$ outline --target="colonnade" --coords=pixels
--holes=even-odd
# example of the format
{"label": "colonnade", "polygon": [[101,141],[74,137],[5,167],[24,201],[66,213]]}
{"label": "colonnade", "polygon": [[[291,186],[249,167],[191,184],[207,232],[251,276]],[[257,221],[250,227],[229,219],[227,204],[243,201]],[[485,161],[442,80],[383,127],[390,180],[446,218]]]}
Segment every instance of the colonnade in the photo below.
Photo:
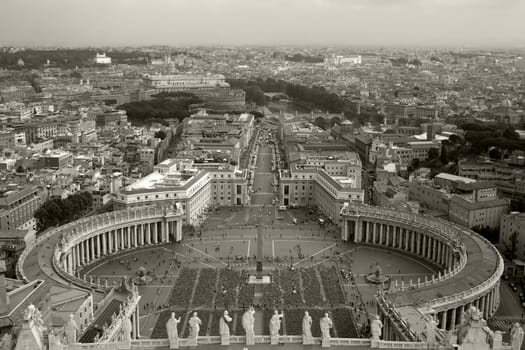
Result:
{"label": "colonnade", "polygon": [[155,221],[151,222],[130,223],[129,225],[114,228],[110,227],[106,230],[102,230],[93,234],[89,234],[78,237],[67,251],[62,255],[61,260],[62,268],[68,273],[73,275],[78,267],[84,266],[102,257],[120,252],[121,251],[138,247],[166,243],[170,243],[170,235],[177,242],[182,239],[182,226],[179,220],[166,220],[162,217]]}
{"label": "colonnade", "polygon": [[[460,239],[461,235],[470,235],[457,228],[451,226],[444,228],[430,218],[419,217],[415,219],[408,215],[402,216],[397,216],[390,212],[382,215],[376,207],[371,213],[366,213],[367,208],[359,208],[359,212],[343,214],[342,235],[342,240],[370,244],[400,250],[415,255],[433,263],[445,269],[445,274],[439,273],[437,278],[433,277],[432,282],[438,289],[440,283],[447,278],[453,278],[468,262],[468,257],[465,245]],[[488,280],[469,292],[439,297],[435,300],[429,300],[430,313],[438,323],[440,329],[451,330],[463,322],[470,307],[474,305],[485,319],[491,318],[495,313],[499,305],[500,295],[499,289],[498,266],[502,263],[502,259],[496,251],[495,271],[488,284]],[[384,339],[393,340],[399,340],[404,337],[396,328],[396,324],[389,324],[390,317],[387,311],[380,311],[381,317],[385,320]],[[411,286],[420,287],[419,280],[417,284],[408,283]],[[421,287],[428,287],[429,283],[423,283]],[[486,248],[493,251],[492,245]]]}
{"label": "colonnade", "polygon": [[499,305],[500,295],[500,287],[499,282],[485,294],[466,304],[450,308],[447,310],[439,312],[433,315],[439,324],[439,328],[446,330],[452,330],[456,328],[456,326],[462,324],[468,311],[471,306],[475,306],[480,312],[484,319],[487,319],[493,316]]}
{"label": "colonnade", "polygon": [[430,261],[447,269],[453,269],[459,261],[460,257],[449,244],[440,237],[433,236],[430,233],[418,228],[386,221],[382,222],[368,220],[360,217],[353,219],[346,219],[343,221],[342,234],[342,240],[349,241],[373,244],[405,251]]}

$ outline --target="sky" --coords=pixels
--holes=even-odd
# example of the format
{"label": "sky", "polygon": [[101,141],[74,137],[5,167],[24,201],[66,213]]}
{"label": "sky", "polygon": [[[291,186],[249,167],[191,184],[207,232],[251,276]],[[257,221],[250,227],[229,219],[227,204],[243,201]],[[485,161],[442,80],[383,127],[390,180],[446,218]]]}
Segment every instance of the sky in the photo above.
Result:
{"label": "sky", "polygon": [[0,46],[101,46],[156,45],[191,46],[206,45],[290,45],[391,47],[395,46],[488,47],[524,46],[525,42],[525,0],[0,0]]}

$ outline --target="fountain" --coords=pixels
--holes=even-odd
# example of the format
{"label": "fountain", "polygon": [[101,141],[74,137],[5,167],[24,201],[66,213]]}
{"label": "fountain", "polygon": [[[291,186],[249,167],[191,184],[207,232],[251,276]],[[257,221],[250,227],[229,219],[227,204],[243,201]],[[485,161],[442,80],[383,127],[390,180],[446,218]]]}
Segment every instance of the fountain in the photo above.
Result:
{"label": "fountain", "polygon": [[136,276],[132,278],[132,280],[133,284],[138,285],[145,285],[149,284],[152,280],[152,277],[148,274],[146,269],[142,266],[141,266],[136,273]]}
{"label": "fountain", "polygon": [[375,271],[370,273],[366,276],[366,280],[370,283],[377,284],[383,284],[389,282],[391,278],[392,277],[383,273],[381,267],[378,265],[376,265]]}

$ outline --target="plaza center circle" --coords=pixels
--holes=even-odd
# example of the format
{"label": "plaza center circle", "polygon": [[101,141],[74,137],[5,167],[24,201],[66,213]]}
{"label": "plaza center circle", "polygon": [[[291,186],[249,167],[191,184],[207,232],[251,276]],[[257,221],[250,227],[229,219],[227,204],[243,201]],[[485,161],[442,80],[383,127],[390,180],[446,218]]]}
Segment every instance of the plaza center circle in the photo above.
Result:
{"label": "plaza center circle", "polygon": [[[273,209],[269,209],[262,231],[263,271],[273,279],[269,285],[255,285],[247,283],[248,276],[255,273],[257,248],[257,227],[250,214],[254,207],[240,209],[224,208],[210,215],[202,227],[191,234],[185,234],[182,242],[143,247],[125,251],[101,259],[83,268],[81,274],[101,283],[116,284],[124,278],[137,278],[141,275],[147,275],[147,283],[137,285],[142,298],[139,306],[141,334],[146,337],[166,338],[165,323],[172,311],[182,318],[180,333],[185,337],[189,330],[187,322],[191,313],[196,310],[203,321],[201,335],[218,336],[218,323],[225,309],[233,316],[232,334],[243,334],[240,318],[243,311],[250,305],[256,305],[256,334],[269,334],[269,320],[274,309],[284,310],[283,333],[289,335],[300,335],[302,316],[306,310],[317,320],[328,310],[334,320],[336,334],[340,337],[358,337],[367,331],[369,313],[376,314],[374,295],[384,286],[368,283],[365,277],[379,269],[390,278],[389,284],[421,280],[438,272],[439,267],[416,256],[371,245],[341,241],[339,228],[317,225],[304,208],[277,214]],[[315,336],[319,336],[319,322],[315,322],[312,330]],[[292,218],[301,218],[301,224],[294,224]],[[279,215],[279,220],[271,220],[272,215]]]}

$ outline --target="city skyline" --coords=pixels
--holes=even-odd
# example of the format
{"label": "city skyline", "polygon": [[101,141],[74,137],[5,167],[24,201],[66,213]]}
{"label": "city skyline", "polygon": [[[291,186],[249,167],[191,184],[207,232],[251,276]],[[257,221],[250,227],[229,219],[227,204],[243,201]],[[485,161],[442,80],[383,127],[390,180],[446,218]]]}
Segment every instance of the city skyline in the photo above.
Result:
{"label": "city skyline", "polygon": [[264,1],[244,0],[156,0],[147,2],[135,0],[83,1],[50,0],[45,2],[23,0],[19,1],[6,1],[0,14],[0,46],[68,46],[211,45],[233,45],[357,46],[492,47],[523,47],[522,34],[525,30],[525,24],[519,15],[525,12],[525,3],[515,0],[500,2],[489,0],[391,0],[349,0]]}

